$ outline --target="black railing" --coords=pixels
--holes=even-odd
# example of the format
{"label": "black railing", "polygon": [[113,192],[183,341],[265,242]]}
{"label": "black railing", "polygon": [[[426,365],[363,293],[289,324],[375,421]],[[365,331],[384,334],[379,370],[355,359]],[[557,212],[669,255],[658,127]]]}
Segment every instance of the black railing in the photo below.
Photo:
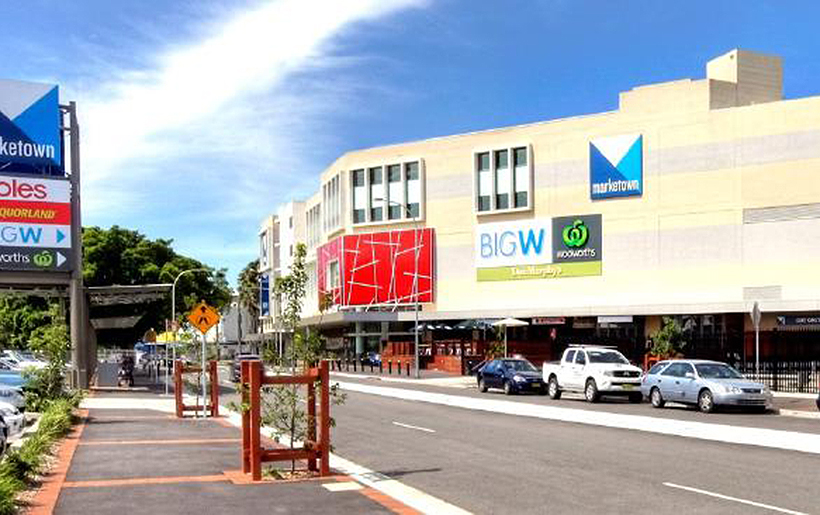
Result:
{"label": "black railing", "polygon": [[820,389],[820,361],[760,361],[759,376],[756,375],[756,369],[754,361],[738,364],[737,368],[748,378],[758,380],[768,386],[774,391],[792,393],[809,393],[816,394]]}

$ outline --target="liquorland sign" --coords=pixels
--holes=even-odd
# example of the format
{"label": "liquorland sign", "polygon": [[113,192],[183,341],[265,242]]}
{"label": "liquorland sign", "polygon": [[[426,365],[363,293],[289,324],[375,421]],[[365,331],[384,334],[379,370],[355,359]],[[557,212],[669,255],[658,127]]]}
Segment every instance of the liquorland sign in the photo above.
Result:
{"label": "liquorland sign", "polygon": [[590,195],[592,200],[604,199],[614,197],[641,196],[643,189],[643,139],[641,134],[633,134],[600,138],[590,141],[589,149],[590,153],[589,163],[590,169]]}
{"label": "liquorland sign", "polygon": [[499,281],[587,276],[602,275],[602,220],[600,214],[486,224],[477,226],[475,244],[477,281]]}
{"label": "liquorland sign", "polygon": [[24,82],[11,80],[0,80],[0,169],[5,173],[16,173],[58,176],[64,175],[62,152],[62,142],[60,126],[59,94],[57,85]]}
{"label": "liquorland sign", "polygon": [[66,179],[47,179],[19,176],[0,176],[0,270],[43,271],[68,271],[72,268],[71,255],[71,193],[70,182]]}

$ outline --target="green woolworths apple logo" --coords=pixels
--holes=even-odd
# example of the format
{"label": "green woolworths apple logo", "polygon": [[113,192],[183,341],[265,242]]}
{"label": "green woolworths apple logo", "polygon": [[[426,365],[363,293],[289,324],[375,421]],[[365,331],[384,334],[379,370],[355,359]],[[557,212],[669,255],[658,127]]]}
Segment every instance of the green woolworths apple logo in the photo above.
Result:
{"label": "green woolworths apple logo", "polygon": [[34,264],[39,267],[44,268],[50,267],[54,261],[54,257],[51,252],[47,251],[43,251],[34,255],[33,258]]}
{"label": "green woolworths apple logo", "polygon": [[568,247],[572,247],[576,248],[584,246],[588,240],[589,235],[588,230],[583,221],[579,219],[577,220],[571,225],[566,226],[563,230],[562,235],[564,244]]}

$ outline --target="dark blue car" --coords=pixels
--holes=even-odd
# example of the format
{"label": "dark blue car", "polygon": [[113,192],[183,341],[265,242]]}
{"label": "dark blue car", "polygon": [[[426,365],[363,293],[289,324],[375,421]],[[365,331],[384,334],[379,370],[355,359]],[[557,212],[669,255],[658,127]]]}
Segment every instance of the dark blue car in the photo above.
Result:
{"label": "dark blue car", "polygon": [[485,364],[477,373],[479,391],[485,392],[490,388],[501,388],[508,395],[523,392],[534,392],[542,395],[546,393],[546,389],[541,372],[526,359],[505,359],[493,359]]}

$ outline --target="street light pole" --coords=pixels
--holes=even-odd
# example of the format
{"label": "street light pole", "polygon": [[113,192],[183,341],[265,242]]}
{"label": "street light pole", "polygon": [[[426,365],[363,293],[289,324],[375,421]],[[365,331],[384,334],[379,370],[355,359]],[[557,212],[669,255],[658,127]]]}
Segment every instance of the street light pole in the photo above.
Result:
{"label": "street light pole", "polygon": [[[408,205],[392,200],[386,199],[387,204],[395,205],[404,209],[406,214],[412,218],[414,226],[414,280],[413,284],[414,310],[414,319],[415,323],[414,332],[414,376],[416,379],[420,378],[419,365],[419,312],[420,308],[419,295],[419,268],[418,263],[419,257],[418,224],[418,220],[416,216],[410,209]],[[377,198],[373,201],[380,202],[385,201],[385,199]]]}
{"label": "street light pole", "polygon": [[[175,326],[176,322],[175,315],[176,317],[175,306],[175,290],[177,282],[184,274],[204,271],[209,272],[211,271],[206,268],[198,268],[194,269],[190,269],[179,272],[175,278],[172,285],[172,318],[171,316],[172,329],[174,336],[174,340],[172,344],[172,352],[173,356],[172,363],[175,363],[176,359],[176,347],[177,339],[176,337],[177,331]],[[165,396],[169,394],[169,379],[168,368],[166,364]],[[167,349],[166,351],[166,362],[167,360]]]}

